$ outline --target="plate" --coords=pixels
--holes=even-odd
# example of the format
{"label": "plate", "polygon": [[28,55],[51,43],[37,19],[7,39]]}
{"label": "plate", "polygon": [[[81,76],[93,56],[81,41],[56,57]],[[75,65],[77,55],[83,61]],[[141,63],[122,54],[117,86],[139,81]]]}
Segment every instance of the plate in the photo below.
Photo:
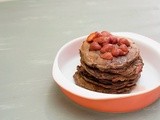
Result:
{"label": "plate", "polygon": [[76,66],[80,64],[80,60],[79,49],[81,47],[82,43],[86,38],[88,36],[83,36],[70,41],[60,48],[55,58],[53,66],[52,74],[55,81],[59,86],[64,94],[70,98],[70,99],[79,104],[85,107],[95,110],[105,112],[129,112],[141,109],[149,105],[155,101],[160,98],[160,73],[159,75],[160,67],[160,63],[159,65],[160,57],[160,44],[153,40],[144,36],[135,33],[125,32],[113,32],[112,34],[120,36],[122,36],[130,38],[135,42],[140,49],[142,58],[143,58],[144,63],[144,67],[139,80],[136,87],[131,93],[127,94],[109,94],[96,92],[85,89],[76,85],[74,82],[73,76],[76,70]]}

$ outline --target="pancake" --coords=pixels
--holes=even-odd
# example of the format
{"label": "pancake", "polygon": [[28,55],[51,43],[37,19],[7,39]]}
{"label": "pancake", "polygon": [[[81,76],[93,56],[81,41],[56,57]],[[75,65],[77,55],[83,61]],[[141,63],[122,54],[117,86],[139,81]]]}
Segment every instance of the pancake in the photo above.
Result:
{"label": "pancake", "polygon": [[82,44],[79,50],[80,56],[80,62],[81,64],[77,66],[77,70],[73,76],[73,77],[75,81],[76,85],[80,86],[86,89],[98,92],[114,94],[128,93],[132,91],[141,75],[142,69],[144,64],[142,59],[140,55],[140,51],[138,47],[136,45],[131,39],[112,35],[110,33],[106,32],[102,32],[100,33],[97,32],[90,34],[87,38]]}
{"label": "pancake", "polygon": [[129,78],[124,81],[120,80],[122,79],[115,81],[116,80],[106,79],[98,79],[87,73],[83,68],[84,67],[78,66],[77,69],[78,73],[80,74],[82,78],[89,82],[92,82],[93,84],[97,84],[104,87],[109,88],[117,89],[118,87],[118,89],[123,87],[125,86],[129,86],[136,83],[138,79],[140,76],[140,74],[136,75],[135,77],[131,79],[132,78]]}
{"label": "pancake", "polygon": [[142,59],[137,59],[136,61],[131,64],[128,68],[123,68],[123,70],[119,69],[121,70],[117,69],[119,70],[108,70],[107,72],[103,71],[100,71],[99,69],[91,67],[86,64],[82,61],[81,60],[81,64],[86,71],[93,76],[100,79],[112,79],[121,77],[123,79],[132,78],[137,73],[136,70],[138,66],[142,66],[143,64]]}
{"label": "pancake", "polygon": [[89,66],[91,66],[97,68],[102,71],[103,71],[110,69],[116,69],[126,67],[128,66],[139,57],[139,50],[137,46],[136,47],[135,43],[130,40],[129,39],[130,44],[129,48],[128,46],[129,51],[127,55],[124,56],[114,57],[113,60],[106,60],[100,57],[100,51],[91,51],[89,50],[90,46],[90,45],[91,44],[86,41],[84,41],[80,49],[80,54],[82,61],[86,61],[84,62]]}
{"label": "pancake", "polygon": [[76,72],[73,77],[74,77],[74,78],[76,85],[77,85],[84,88],[92,91],[104,93],[115,94],[130,93],[131,91],[135,86],[135,85],[125,87],[118,89],[106,88],[96,84],[94,84],[83,79],[83,77],[81,77],[81,75],[77,72]]}

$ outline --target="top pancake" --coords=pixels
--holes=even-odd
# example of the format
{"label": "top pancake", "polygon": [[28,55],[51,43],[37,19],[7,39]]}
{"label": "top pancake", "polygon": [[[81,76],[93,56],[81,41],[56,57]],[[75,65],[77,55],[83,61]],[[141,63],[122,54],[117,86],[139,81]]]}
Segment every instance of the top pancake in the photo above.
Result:
{"label": "top pancake", "polygon": [[111,60],[107,60],[100,57],[100,51],[91,51],[89,50],[90,44],[86,41],[84,41],[80,49],[80,55],[82,60],[89,66],[97,68],[102,71],[105,71],[107,69],[117,69],[128,66],[139,57],[139,53],[140,53],[138,48],[135,44],[134,42],[129,39],[126,39],[130,42],[130,46],[128,48],[129,51],[127,55],[123,56],[113,57],[113,59]]}

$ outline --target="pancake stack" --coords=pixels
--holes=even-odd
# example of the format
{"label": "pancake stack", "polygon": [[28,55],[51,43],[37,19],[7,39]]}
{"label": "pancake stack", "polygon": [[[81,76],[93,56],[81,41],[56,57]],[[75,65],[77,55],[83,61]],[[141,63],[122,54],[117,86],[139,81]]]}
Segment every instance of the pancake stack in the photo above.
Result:
{"label": "pancake stack", "polygon": [[140,51],[136,45],[131,39],[113,35],[106,31],[102,31],[104,32],[97,32],[91,33],[83,43],[80,49],[80,55],[81,59],[80,60],[81,64],[77,66],[77,70],[73,76],[76,84],[79,86],[84,88],[90,90],[98,92],[115,94],[128,93],[134,88],[141,75],[142,69],[144,64],[142,59],[140,55]]}

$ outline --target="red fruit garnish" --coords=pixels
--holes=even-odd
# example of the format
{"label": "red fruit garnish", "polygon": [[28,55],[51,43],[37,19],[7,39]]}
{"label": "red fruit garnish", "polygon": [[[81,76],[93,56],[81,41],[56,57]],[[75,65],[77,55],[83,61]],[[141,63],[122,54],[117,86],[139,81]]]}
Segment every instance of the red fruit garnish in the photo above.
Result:
{"label": "red fruit garnish", "polygon": [[101,53],[110,52],[111,52],[114,47],[114,45],[112,44],[107,44],[103,46],[100,50]]}
{"label": "red fruit garnish", "polygon": [[130,44],[128,40],[124,38],[120,38],[118,41],[118,45],[120,45],[125,44],[128,48],[130,45]]}
{"label": "red fruit garnish", "polygon": [[106,31],[102,31],[101,34],[104,38],[105,37],[111,36],[111,34],[110,33]]}
{"label": "red fruit garnish", "polygon": [[91,33],[87,38],[87,42],[92,42],[94,38],[96,38],[98,36],[98,32],[93,32],[95,33]]}
{"label": "red fruit garnish", "polygon": [[92,41],[97,42],[100,44],[103,44],[101,43],[105,42],[103,37],[98,37],[96,38]]}
{"label": "red fruit garnish", "polygon": [[117,44],[118,39],[116,39],[118,38],[114,36],[110,36],[109,39],[110,39],[110,43],[113,44]]}
{"label": "red fruit garnish", "polygon": [[90,46],[89,50],[92,51],[100,50],[101,48],[101,46],[96,42],[92,42],[90,45]]}
{"label": "red fruit garnish", "polygon": [[101,58],[108,60],[112,60],[113,59],[113,55],[109,52],[107,52],[105,53],[100,55]]}
{"label": "red fruit garnish", "polygon": [[111,52],[114,57],[118,57],[120,54],[120,53],[119,49],[115,48],[111,50],[113,51]]}
{"label": "red fruit garnish", "polygon": [[128,47],[124,44],[123,44],[119,46],[120,49],[125,52],[128,52]]}

